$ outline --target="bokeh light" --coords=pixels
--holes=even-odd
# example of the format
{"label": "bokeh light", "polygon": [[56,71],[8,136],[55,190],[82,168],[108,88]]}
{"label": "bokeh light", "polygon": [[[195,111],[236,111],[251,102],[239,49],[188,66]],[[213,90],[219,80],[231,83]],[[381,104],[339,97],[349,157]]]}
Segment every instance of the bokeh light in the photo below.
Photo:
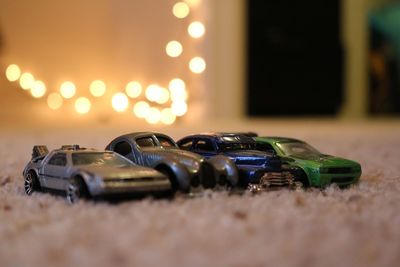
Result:
{"label": "bokeh light", "polygon": [[123,112],[127,109],[129,104],[129,100],[125,93],[119,92],[117,92],[119,93],[114,94],[112,98],[112,106],[115,111],[119,112]]}
{"label": "bokeh light", "polygon": [[100,97],[104,95],[106,91],[106,85],[103,81],[99,80],[94,80],[90,85],[89,89],[91,94],[95,97]]}
{"label": "bokeh light", "polygon": [[136,98],[139,97],[142,91],[142,86],[139,82],[135,81],[130,81],[126,86],[125,91],[128,96],[132,98]]}
{"label": "bokeh light", "polygon": [[160,94],[160,86],[159,86],[155,84],[151,84],[146,88],[145,95],[148,100],[154,102],[159,98]]}
{"label": "bokeh light", "polygon": [[11,82],[17,81],[20,77],[21,75],[21,71],[19,67],[15,64],[12,64],[8,66],[6,70],[6,78]]}
{"label": "bokeh light", "polygon": [[76,87],[74,83],[69,81],[65,81],[67,82],[63,82],[60,87],[60,92],[61,96],[67,99],[71,98],[75,95],[76,91]]}
{"label": "bokeh light", "polygon": [[35,78],[34,77],[31,73],[27,72],[24,72],[20,77],[19,82],[22,89],[27,90],[31,88],[35,82]]}
{"label": "bokeh light", "polygon": [[177,116],[182,116],[186,113],[188,109],[187,104],[185,101],[173,101],[172,105],[171,106],[172,112]]}
{"label": "bokeh light", "polygon": [[185,82],[181,79],[177,78],[170,80],[169,85],[170,97],[172,101],[178,101],[187,100],[187,94]]}
{"label": "bokeh light", "polygon": [[176,119],[176,115],[173,112],[171,108],[164,108],[161,112],[161,122],[167,125],[170,125],[174,123]]}
{"label": "bokeh light", "polygon": [[202,22],[196,21],[194,22],[192,22],[188,27],[188,32],[191,37],[195,38],[199,38],[203,36],[205,32],[205,27]]}
{"label": "bokeh light", "polygon": [[43,81],[38,80],[33,83],[33,84],[30,91],[31,95],[35,98],[40,98],[44,96],[46,92],[46,86]]}
{"label": "bokeh light", "polygon": [[189,63],[189,67],[192,72],[198,74],[203,73],[206,68],[206,63],[204,59],[200,57],[195,57],[191,59]]}
{"label": "bokeh light", "polygon": [[183,48],[180,42],[173,40],[174,41],[170,41],[166,46],[166,52],[168,56],[173,57],[177,57],[181,55],[183,51]]}
{"label": "bokeh light", "polygon": [[75,102],[75,108],[76,112],[81,114],[85,114],[89,112],[91,108],[91,103],[89,99],[85,97],[79,97]]}
{"label": "bokeh light", "polygon": [[143,101],[138,101],[134,106],[133,111],[135,115],[139,118],[144,118],[148,116],[150,110],[150,106],[147,102]]}
{"label": "bokeh light", "polygon": [[192,7],[196,7],[200,4],[201,0],[185,0],[185,1],[188,5]]}
{"label": "bokeh light", "polygon": [[170,95],[168,90],[166,88],[160,87],[159,88],[158,95],[156,99],[155,100],[156,103],[161,104],[165,104],[169,99],[169,95]]}
{"label": "bokeh light", "polygon": [[145,118],[146,121],[151,124],[155,124],[159,122],[160,122],[161,118],[161,113],[159,109],[154,107],[151,107],[149,110],[149,112]]}
{"label": "bokeh light", "polygon": [[50,94],[49,94],[47,98],[47,103],[49,108],[53,110],[57,110],[57,109],[61,108],[61,107],[63,103],[63,99],[59,93],[54,92]]}
{"label": "bokeh light", "polygon": [[172,11],[174,15],[178,18],[182,19],[188,16],[190,12],[190,9],[188,5],[184,2],[177,2],[173,7]]}

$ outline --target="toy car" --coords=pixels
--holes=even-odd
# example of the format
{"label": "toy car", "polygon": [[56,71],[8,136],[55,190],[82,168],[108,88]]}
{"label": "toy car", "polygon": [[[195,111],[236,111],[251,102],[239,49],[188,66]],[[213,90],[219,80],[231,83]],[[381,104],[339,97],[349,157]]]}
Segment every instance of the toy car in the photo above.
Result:
{"label": "toy car", "polygon": [[174,140],[165,134],[148,132],[137,132],[123,135],[114,139],[105,149],[114,151],[140,165],[152,167],[167,175],[170,179],[172,184],[173,190],[178,190],[184,192],[188,192],[193,188],[197,188],[201,185],[205,188],[214,188],[217,184],[222,186],[226,185],[231,186],[235,186],[238,181],[238,172],[234,163],[228,157],[218,157],[208,160],[197,154],[182,150],[178,147]]}
{"label": "toy car", "polygon": [[171,190],[171,184],[168,178],[163,174],[153,169],[139,166],[111,151],[100,151],[92,149],[81,148],[77,145],[69,145],[49,152],[46,146],[33,146],[32,158],[23,171],[25,192],[29,195],[34,191],[51,191],[66,194],[68,202],[72,203],[76,202],[81,198],[105,196],[130,195],[152,193],[166,193]]}
{"label": "toy car", "polygon": [[257,148],[262,151],[273,152],[284,158],[285,161],[291,165],[301,168],[301,180],[304,186],[323,187],[328,185],[334,183],[340,186],[345,186],[355,183],[359,180],[361,173],[361,167],[359,163],[346,159],[323,154],[308,144],[302,141],[290,138],[280,137],[256,137]]}
{"label": "toy car", "polygon": [[211,158],[222,155],[229,157],[234,161],[239,170],[239,185],[243,187],[254,184],[259,184],[261,180],[268,186],[290,186],[295,183],[295,178],[294,174],[296,170],[289,168],[286,170],[282,170],[282,161],[271,153],[261,152],[256,150],[256,142],[250,136],[234,133],[207,133],[188,136],[178,141],[177,143],[181,149],[188,150],[199,154],[207,158]]}

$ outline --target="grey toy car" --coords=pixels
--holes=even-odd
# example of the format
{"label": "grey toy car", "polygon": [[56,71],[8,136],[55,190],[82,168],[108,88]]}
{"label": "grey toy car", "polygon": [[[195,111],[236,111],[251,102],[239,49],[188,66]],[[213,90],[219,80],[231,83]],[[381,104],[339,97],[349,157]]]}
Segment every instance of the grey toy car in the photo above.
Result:
{"label": "grey toy car", "polygon": [[77,202],[80,198],[141,195],[149,193],[155,193],[168,194],[171,190],[171,184],[168,177],[161,173],[153,169],[137,165],[125,158],[111,151],[102,151],[91,149],[81,148],[77,145],[69,145],[49,152],[46,146],[33,146],[32,158],[23,171],[25,192],[29,195],[34,191],[51,191],[66,194],[68,202],[72,203]]}
{"label": "grey toy car", "polygon": [[178,190],[184,192],[189,192],[192,188],[196,188],[201,185],[205,188],[214,188],[218,185],[223,186],[235,186],[238,182],[238,172],[237,168],[232,160],[224,156],[220,156],[210,159],[206,159],[202,156],[191,152],[179,149],[174,140],[165,134],[148,132],[137,132],[123,135],[114,139],[105,149],[114,151],[131,160],[135,163],[144,166],[152,167],[169,176],[172,184],[173,190]]}

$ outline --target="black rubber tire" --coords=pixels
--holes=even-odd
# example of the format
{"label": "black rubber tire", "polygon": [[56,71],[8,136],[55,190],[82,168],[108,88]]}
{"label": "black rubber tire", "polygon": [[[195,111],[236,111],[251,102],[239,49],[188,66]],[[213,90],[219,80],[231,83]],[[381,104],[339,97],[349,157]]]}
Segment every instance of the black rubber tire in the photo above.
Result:
{"label": "black rubber tire", "polygon": [[41,191],[40,183],[36,174],[34,171],[30,171],[25,175],[24,180],[24,186],[25,192],[27,195],[31,195],[34,191]]}
{"label": "black rubber tire", "polygon": [[86,185],[81,176],[79,176],[71,178],[66,191],[66,196],[68,203],[73,204],[74,204],[80,201],[78,200],[85,199],[89,199],[89,194]]}
{"label": "black rubber tire", "polygon": [[298,174],[299,178],[300,179],[295,179],[298,181],[302,183],[304,189],[305,188],[306,188],[310,186],[310,185],[307,174],[303,171],[305,170],[299,170]]}

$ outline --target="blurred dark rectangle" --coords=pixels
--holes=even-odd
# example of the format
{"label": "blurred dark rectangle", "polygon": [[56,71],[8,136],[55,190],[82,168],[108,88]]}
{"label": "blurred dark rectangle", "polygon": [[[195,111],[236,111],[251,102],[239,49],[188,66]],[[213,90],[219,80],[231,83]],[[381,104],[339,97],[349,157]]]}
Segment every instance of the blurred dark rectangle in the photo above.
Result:
{"label": "blurred dark rectangle", "polygon": [[250,116],[277,115],[331,115],[336,113],[341,105],[342,99],[342,89],[343,53],[340,41],[340,10],[339,1],[277,1],[249,0],[248,5],[248,66],[247,111]]}

